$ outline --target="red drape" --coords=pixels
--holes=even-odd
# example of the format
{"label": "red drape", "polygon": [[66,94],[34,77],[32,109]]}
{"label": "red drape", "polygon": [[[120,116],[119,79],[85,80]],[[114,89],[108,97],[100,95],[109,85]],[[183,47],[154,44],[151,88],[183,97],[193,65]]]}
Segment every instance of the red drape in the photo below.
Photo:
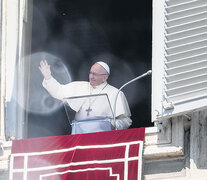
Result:
{"label": "red drape", "polygon": [[145,132],[145,128],[137,128],[135,129],[130,129],[111,131],[94,133],[73,135],[56,136],[18,140],[13,141],[12,145],[11,166],[10,176],[12,180],[69,180],[67,179],[82,180],[138,180],[141,176],[141,166],[143,143]]}

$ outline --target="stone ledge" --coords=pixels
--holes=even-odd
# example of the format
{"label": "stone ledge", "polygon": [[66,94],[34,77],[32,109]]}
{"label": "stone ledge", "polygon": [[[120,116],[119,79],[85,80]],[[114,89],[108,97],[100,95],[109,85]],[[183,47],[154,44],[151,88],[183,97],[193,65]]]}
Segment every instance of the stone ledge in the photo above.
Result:
{"label": "stone ledge", "polygon": [[8,171],[9,169],[9,163],[10,163],[8,159],[8,158],[5,160],[0,160],[0,172],[4,171]]}
{"label": "stone ledge", "polygon": [[170,145],[165,145],[161,146],[146,146],[144,149],[144,159],[152,159],[163,158],[161,159],[168,157],[179,157],[184,155],[183,148],[181,147],[177,147]]}
{"label": "stone ledge", "polygon": [[3,141],[1,144],[1,148],[0,152],[1,150],[0,163],[0,171],[8,171],[9,169],[9,165],[10,161],[9,160],[9,156],[11,155],[11,151],[12,141]]}
{"label": "stone ledge", "polygon": [[149,127],[145,128],[145,134],[148,135],[155,133],[159,133],[160,131],[158,127]]}
{"label": "stone ledge", "polygon": [[[150,159],[154,159],[170,157],[177,157],[184,156],[184,147],[180,146],[176,146],[172,143],[175,143],[171,141],[162,141],[163,143],[160,143],[159,140],[159,136],[165,137],[162,133],[158,127],[149,127],[151,128],[146,128],[145,133],[145,138],[143,154],[145,160]],[[167,138],[169,139],[166,134],[166,140]],[[170,135],[171,137],[171,133],[169,133]],[[165,143],[163,142],[167,142]]]}

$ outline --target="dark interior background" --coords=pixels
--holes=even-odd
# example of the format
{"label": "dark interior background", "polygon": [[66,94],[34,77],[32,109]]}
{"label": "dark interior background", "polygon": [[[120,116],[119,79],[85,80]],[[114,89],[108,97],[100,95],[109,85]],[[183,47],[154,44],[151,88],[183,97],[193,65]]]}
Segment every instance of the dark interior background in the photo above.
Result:
{"label": "dark interior background", "polygon": [[[152,19],[152,0],[139,1],[137,0],[118,0],[89,0],[85,1],[77,0],[33,0],[34,4],[33,11],[32,52],[30,94],[28,125],[28,137],[48,136],[68,134],[70,133],[68,122],[64,108],[60,102],[57,103],[52,99],[48,97],[47,93],[41,85],[43,78],[38,69],[39,60],[46,58],[50,64],[54,77],[63,83],[78,80],[88,80],[88,72],[93,62],[102,60],[108,63],[111,69],[111,73],[108,82],[118,88],[131,79],[142,74],[151,69]],[[132,115],[133,124],[130,128],[145,127],[152,126],[151,119],[151,77],[148,76],[127,86],[123,90],[128,100]],[[55,103],[59,105],[54,111],[50,111]],[[59,73],[55,71],[59,68]]]}

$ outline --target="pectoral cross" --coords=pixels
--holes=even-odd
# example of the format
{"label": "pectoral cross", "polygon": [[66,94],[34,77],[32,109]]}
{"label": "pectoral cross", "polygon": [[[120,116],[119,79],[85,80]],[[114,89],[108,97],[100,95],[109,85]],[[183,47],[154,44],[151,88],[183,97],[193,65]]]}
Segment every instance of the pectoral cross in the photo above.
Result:
{"label": "pectoral cross", "polygon": [[89,115],[92,110],[90,107],[90,105],[87,110],[86,108],[87,116],[89,116]]}

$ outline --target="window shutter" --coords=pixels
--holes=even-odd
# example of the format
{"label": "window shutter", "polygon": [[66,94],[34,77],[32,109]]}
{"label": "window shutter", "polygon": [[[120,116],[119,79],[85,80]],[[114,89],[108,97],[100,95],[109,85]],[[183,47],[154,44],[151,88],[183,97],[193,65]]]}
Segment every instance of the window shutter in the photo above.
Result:
{"label": "window shutter", "polygon": [[152,79],[152,113],[153,121],[178,115],[183,114],[203,108],[207,107],[207,0],[153,0],[153,40],[152,63],[153,76]]}

